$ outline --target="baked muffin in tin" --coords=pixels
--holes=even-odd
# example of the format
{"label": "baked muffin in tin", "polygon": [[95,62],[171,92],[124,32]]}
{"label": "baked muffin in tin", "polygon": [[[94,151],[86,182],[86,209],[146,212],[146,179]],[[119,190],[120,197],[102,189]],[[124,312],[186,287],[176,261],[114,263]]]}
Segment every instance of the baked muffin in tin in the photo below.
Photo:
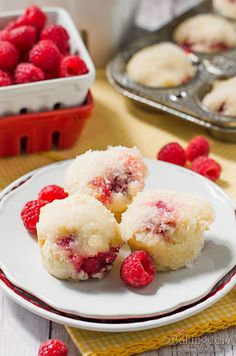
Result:
{"label": "baked muffin in tin", "polygon": [[236,117],[236,76],[230,78],[222,80],[215,80],[212,85],[212,89],[203,97],[202,102],[203,106],[208,110],[212,112],[221,114],[227,116],[232,116]]}
{"label": "baked muffin in tin", "polygon": [[163,42],[149,46],[148,46],[135,53],[127,63],[127,73],[130,79],[138,83],[148,87],[158,88],[165,88],[178,86],[187,83],[196,73],[197,69],[185,51],[178,46],[170,42]]}
{"label": "baked muffin in tin", "polygon": [[228,49],[232,48],[236,46],[236,30],[235,25],[228,20],[216,15],[212,14],[201,14],[188,18],[179,24],[176,28],[173,36],[175,41],[180,45],[194,52],[205,53],[211,53],[224,51]]}

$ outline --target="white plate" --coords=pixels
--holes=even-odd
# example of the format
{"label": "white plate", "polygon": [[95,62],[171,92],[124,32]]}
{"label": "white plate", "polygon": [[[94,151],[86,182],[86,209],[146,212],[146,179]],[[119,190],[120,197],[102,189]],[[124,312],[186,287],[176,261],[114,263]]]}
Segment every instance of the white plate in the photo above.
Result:
{"label": "white plate", "polygon": [[166,325],[185,319],[198,313],[215,303],[228,293],[236,283],[236,267],[234,269],[218,286],[214,292],[207,295],[204,299],[185,309],[181,309],[169,314],[158,317],[155,317],[150,320],[146,319],[141,320],[119,321],[113,321],[109,323],[105,321],[88,319],[86,320],[72,315],[70,316],[52,309],[39,300],[37,300],[18,288],[11,284],[0,271],[0,286],[7,295],[18,304],[30,311],[44,318],[66,325],[83,329],[96,331],[109,332],[122,332],[144,330],[158,327]]}
{"label": "white plate", "polygon": [[[16,286],[30,293],[57,310],[88,318],[107,319],[130,319],[164,315],[175,311],[199,301],[211,291],[217,283],[235,266],[236,254],[236,227],[233,203],[219,187],[202,177],[190,171],[177,166],[153,160],[147,160],[150,172],[147,182],[147,188],[172,189],[184,192],[191,192],[206,197],[213,205],[216,216],[216,220],[207,233],[205,247],[202,254],[191,269],[183,269],[175,272],[165,273],[158,273],[154,282],[149,286],[141,290],[127,289],[119,279],[119,260],[109,275],[102,281],[89,281],[75,283],[57,280],[46,272],[41,263],[37,243],[26,231],[20,219],[20,212],[25,202],[36,198],[40,189],[47,184],[62,184],[65,171],[69,163],[68,161],[51,165],[29,174],[21,178],[9,186],[0,196],[5,196],[2,200],[0,206],[0,267],[4,272],[7,278]],[[233,287],[236,278],[232,278],[227,285],[227,290]],[[217,298],[210,297],[207,306],[212,304]],[[222,294],[217,293],[217,297]]]}

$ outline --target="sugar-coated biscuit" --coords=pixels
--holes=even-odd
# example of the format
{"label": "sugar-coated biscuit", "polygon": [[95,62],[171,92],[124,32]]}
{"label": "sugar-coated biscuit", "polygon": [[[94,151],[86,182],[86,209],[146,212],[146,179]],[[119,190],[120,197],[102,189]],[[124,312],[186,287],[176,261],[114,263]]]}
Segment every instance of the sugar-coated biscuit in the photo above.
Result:
{"label": "sugar-coated biscuit", "polygon": [[122,237],[127,241],[132,250],[146,250],[153,258],[157,271],[175,270],[186,266],[190,266],[200,253],[204,243],[203,231],[208,229],[214,218],[214,212],[210,203],[200,197],[189,194],[180,193],[172,191],[160,191],[154,190],[139,193],[127,210],[122,216],[122,220],[120,225]]}

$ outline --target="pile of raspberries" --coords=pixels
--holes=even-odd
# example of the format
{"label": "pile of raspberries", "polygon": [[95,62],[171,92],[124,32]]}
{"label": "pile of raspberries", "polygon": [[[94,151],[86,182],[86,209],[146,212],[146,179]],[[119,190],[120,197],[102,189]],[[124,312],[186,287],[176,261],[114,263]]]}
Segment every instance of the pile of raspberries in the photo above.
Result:
{"label": "pile of raspberries", "polygon": [[56,24],[45,25],[47,20],[46,14],[37,6],[31,6],[26,8],[24,14],[13,21],[9,22],[6,26],[0,33],[0,86],[6,86],[16,84],[28,83],[50,79],[80,75],[87,73],[88,69],[82,58],[78,55],[70,55],[69,35],[67,31],[63,26]]}
{"label": "pile of raspberries", "polygon": [[175,142],[171,142],[162,147],[157,154],[157,159],[171,163],[189,168],[194,171],[200,174],[213,181],[216,181],[220,176],[222,170],[220,164],[213,159],[209,157],[210,147],[208,140],[202,136],[196,136],[190,140],[185,150],[179,143]]}

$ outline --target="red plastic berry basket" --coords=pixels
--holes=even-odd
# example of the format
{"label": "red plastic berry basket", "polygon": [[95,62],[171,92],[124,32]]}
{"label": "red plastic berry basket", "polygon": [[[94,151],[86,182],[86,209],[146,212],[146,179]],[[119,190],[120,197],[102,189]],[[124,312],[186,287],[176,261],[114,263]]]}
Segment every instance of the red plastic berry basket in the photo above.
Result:
{"label": "red plastic berry basket", "polygon": [[87,119],[91,113],[94,105],[90,91],[84,103],[84,104],[77,107],[62,109],[56,109],[52,111],[32,113],[4,117],[0,118],[0,156],[3,157],[16,155],[23,152],[30,153],[49,150],[53,148],[63,149],[71,147],[77,140]]}

